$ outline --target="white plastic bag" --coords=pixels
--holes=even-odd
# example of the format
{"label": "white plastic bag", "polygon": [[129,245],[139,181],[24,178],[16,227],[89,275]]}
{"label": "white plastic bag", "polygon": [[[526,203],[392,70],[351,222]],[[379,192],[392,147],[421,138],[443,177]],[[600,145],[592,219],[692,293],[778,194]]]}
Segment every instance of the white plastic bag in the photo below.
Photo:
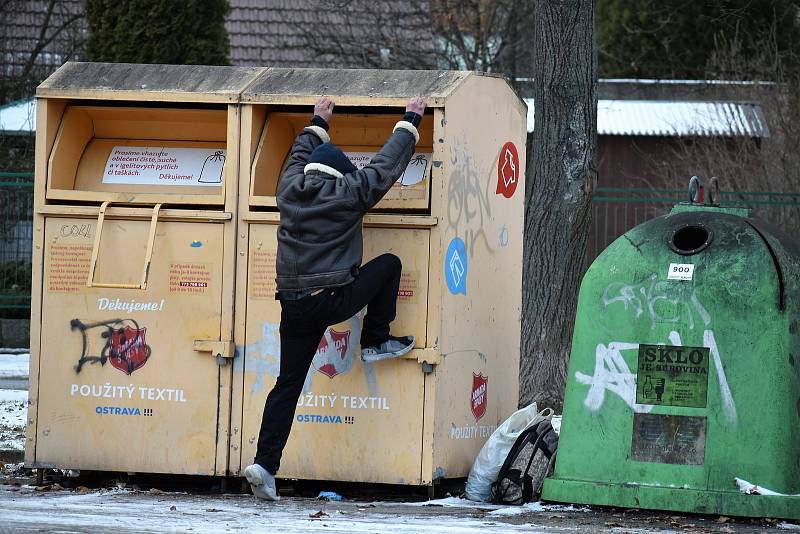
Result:
{"label": "white plastic bag", "polygon": [[495,430],[484,445],[476,458],[467,480],[465,496],[471,501],[484,502],[489,501],[491,497],[491,486],[496,480],[499,472],[511,448],[519,435],[526,429],[542,420],[550,419],[553,415],[553,411],[549,407],[539,412],[535,402],[514,413]]}

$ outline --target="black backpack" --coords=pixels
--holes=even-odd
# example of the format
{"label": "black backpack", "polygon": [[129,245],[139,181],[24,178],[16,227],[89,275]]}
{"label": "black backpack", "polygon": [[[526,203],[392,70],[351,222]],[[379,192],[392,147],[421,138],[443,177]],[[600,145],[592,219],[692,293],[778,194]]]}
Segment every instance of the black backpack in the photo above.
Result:
{"label": "black backpack", "polygon": [[558,441],[558,437],[549,420],[543,420],[525,430],[518,436],[498,474],[498,478],[492,485],[491,491],[493,501],[504,504],[520,505],[534,500],[538,500],[544,479],[552,473],[556,456]]}

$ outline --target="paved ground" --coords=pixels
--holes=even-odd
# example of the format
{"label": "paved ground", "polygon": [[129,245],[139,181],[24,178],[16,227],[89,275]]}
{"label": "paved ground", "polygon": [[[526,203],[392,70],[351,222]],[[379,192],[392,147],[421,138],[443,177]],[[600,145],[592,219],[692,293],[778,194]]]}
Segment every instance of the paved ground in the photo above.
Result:
{"label": "paved ground", "polygon": [[[100,477],[75,479],[61,477],[56,473],[41,487],[34,486],[33,472],[23,469],[21,462],[27,404],[27,355],[0,355],[0,532],[68,532],[83,533],[103,531],[130,532],[271,532],[292,533],[323,532],[356,534],[394,532],[459,534],[493,532],[561,533],[565,532],[628,533],[747,533],[800,531],[800,526],[778,521],[738,520],[723,517],[693,516],[533,503],[522,507],[479,505],[453,497],[425,502],[413,494],[388,494],[385,488],[344,486],[337,488],[346,498],[341,502],[327,502],[309,498],[328,487],[295,489],[292,496],[275,503],[261,503],[248,494],[221,494],[210,486],[182,491],[192,486],[175,477],[120,483]],[[289,493],[289,486],[285,483],[280,489]]]}
{"label": "paved ground", "polygon": [[768,520],[736,520],[724,517],[694,516],[534,503],[520,507],[507,507],[472,503],[453,497],[431,501],[414,502],[395,495],[389,497],[400,501],[388,501],[375,490],[371,498],[369,488],[360,488],[357,497],[346,495],[342,502],[328,502],[306,497],[285,497],[277,503],[262,502],[247,494],[216,494],[208,492],[177,492],[120,484],[107,488],[91,488],[81,485],[81,479],[61,479],[62,484],[72,486],[68,489],[52,481],[41,487],[33,485],[32,473],[24,471],[21,465],[6,465],[0,471],[0,532],[72,532],[81,533],[103,531],[130,532],[272,532],[291,533],[324,532],[353,534],[398,532],[459,534],[493,532],[522,532],[547,534],[568,532],[625,533],[747,533],[800,531],[800,525]]}

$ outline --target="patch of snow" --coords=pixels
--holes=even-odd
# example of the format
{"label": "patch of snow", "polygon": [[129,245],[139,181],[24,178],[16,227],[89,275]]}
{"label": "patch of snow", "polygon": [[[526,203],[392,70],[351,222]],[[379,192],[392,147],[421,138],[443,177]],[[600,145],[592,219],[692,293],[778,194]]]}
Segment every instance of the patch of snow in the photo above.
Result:
{"label": "patch of snow", "polygon": [[737,478],[734,478],[735,482],[741,493],[754,495],[777,496],[787,496],[798,497],[800,494],[788,495],[773,491],[763,487],[752,484],[745,480]]}
{"label": "patch of snow", "polygon": [[28,392],[23,390],[6,390],[0,389],[0,450],[24,450],[24,437],[27,415]]}
{"label": "patch of snow", "polygon": [[562,419],[562,415],[554,415],[551,420],[551,424],[554,430],[557,435],[560,435],[560,430]]}
{"label": "patch of snow", "polygon": [[30,356],[26,353],[22,354],[16,354],[0,353],[0,379],[4,378],[11,379],[27,379],[29,375],[29,360]]}
{"label": "patch of snow", "polygon": [[494,510],[488,513],[488,515],[505,516],[513,516],[523,514],[528,510],[520,506],[514,506],[512,507],[502,508]]}
{"label": "patch of snow", "polygon": [[777,525],[777,529],[778,528],[782,530],[800,530],[800,524],[797,524],[785,522],[782,522]]}
{"label": "patch of snow", "polygon": [[35,126],[36,104],[35,98],[31,97],[30,98],[16,101],[0,107],[0,131],[10,133],[28,133],[35,132]]}
{"label": "patch of snow", "polygon": [[[466,498],[454,497],[448,497],[446,498],[438,499],[421,502],[401,503],[405,506],[430,506],[451,507],[470,508],[488,510],[495,510],[507,507],[507,505],[503,505],[472,501]],[[390,505],[393,503],[381,503],[381,504]]]}
{"label": "patch of snow", "polygon": [[586,506],[575,505],[571,504],[559,504],[543,503],[540,501],[528,503],[521,506],[530,511],[537,512],[591,512],[590,508]]}

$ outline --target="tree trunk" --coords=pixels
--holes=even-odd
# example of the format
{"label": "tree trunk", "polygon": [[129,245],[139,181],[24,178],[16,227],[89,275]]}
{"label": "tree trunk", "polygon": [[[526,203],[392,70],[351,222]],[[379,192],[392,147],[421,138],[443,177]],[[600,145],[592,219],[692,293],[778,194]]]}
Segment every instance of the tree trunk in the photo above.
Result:
{"label": "tree trunk", "polygon": [[531,148],[528,152],[528,176],[526,192],[520,379],[520,406],[535,401],[542,407],[549,406],[560,412],[563,402],[566,374],[580,283],[586,268],[586,247],[589,230],[592,191],[596,182],[596,64],[594,0],[537,0],[535,7],[534,42],[534,70],[535,126]]}

